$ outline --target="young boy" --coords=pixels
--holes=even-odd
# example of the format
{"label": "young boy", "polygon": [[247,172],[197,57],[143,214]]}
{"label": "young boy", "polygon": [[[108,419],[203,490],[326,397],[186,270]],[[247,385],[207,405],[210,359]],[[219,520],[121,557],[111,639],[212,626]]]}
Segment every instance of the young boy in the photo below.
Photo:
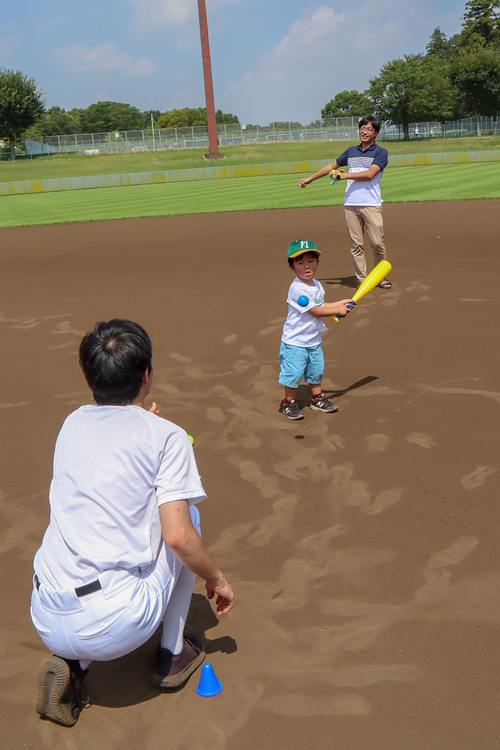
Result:
{"label": "young boy", "polygon": [[280,354],[281,373],[278,381],[286,387],[282,410],[290,420],[299,420],[305,418],[296,401],[297,389],[303,377],[309,385],[311,393],[311,409],[328,413],[337,411],[338,407],[325,396],[321,387],[324,371],[324,357],[322,347],[322,333],[325,329],[323,318],[336,315],[345,316],[350,311],[348,306],[353,300],[347,299],[332,303],[324,303],[325,293],[321,284],[314,279],[318,266],[321,253],[314,242],[302,239],[290,244],[287,256],[289,267],[297,275],[290,287],[287,300],[288,306],[288,314],[284,326]]}

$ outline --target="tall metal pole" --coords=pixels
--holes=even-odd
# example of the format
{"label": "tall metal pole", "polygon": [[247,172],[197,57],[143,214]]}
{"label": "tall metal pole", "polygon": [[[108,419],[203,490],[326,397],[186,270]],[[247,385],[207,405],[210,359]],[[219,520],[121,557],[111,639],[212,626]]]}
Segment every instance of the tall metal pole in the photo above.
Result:
{"label": "tall metal pole", "polygon": [[209,140],[209,154],[205,154],[207,159],[217,159],[226,158],[219,151],[215,110],[211,64],[206,9],[205,0],[198,0],[199,17],[204,79],[206,104]]}

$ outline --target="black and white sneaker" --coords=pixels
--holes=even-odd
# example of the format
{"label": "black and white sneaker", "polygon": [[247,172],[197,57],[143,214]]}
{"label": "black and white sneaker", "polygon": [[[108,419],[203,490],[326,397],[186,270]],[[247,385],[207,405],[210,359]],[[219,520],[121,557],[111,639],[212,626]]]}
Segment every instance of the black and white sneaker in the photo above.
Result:
{"label": "black and white sneaker", "polygon": [[282,406],[282,411],[289,419],[294,420],[300,420],[304,418],[304,414],[300,409],[296,400],[288,400],[284,399]]}
{"label": "black and white sneaker", "polygon": [[322,393],[316,398],[311,398],[310,407],[312,410],[316,410],[321,411],[326,413],[330,413],[338,411],[338,407],[326,397],[324,393]]}

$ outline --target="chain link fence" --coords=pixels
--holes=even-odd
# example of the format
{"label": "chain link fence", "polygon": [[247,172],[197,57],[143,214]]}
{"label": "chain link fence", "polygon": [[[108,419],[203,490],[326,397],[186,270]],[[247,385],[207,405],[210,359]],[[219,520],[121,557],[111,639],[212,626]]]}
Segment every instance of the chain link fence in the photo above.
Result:
{"label": "chain link fence", "polygon": [[[93,154],[193,148],[209,148],[208,131],[206,126],[157,129],[148,129],[132,131],[117,131],[102,133],[47,136],[37,141],[25,140],[26,153],[28,157],[61,153]],[[322,140],[337,141],[358,139],[358,118],[335,118],[297,122],[276,122],[252,125],[226,124],[217,127],[220,148],[244,144]],[[450,139],[475,136],[496,135],[500,132],[500,117],[481,117],[443,123],[435,122],[411,123],[409,127],[409,140],[443,138]],[[393,141],[404,140],[403,126],[383,124],[377,141]]]}

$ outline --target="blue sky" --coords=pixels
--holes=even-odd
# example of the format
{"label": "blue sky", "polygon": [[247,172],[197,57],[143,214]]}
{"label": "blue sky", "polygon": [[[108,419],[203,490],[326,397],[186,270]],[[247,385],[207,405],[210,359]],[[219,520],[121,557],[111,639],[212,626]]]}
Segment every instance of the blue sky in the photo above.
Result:
{"label": "blue sky", "polygon": [[[297,0],[207,0],[216,107],[238,115],[242,124],[276,120],[305,120],[319,118],[321,109],[337,92],[347,89],[363,90],[384,62],[404,54],[423,52],[433,29],[438,25],[447,36],[459,32],[466,0],[328,0],[308,2]],[[82,4],[55,0],[20,0],[9,7],[13,21],[6,12],[0,21],[0,66],[20,70],[35,79],[45,93],[47,107],[57,105],[65,108],[84,107],[99,100],[125,101],[143,110],[204,106],[204,96],[197,7],[197,0],[87,0]]]}

